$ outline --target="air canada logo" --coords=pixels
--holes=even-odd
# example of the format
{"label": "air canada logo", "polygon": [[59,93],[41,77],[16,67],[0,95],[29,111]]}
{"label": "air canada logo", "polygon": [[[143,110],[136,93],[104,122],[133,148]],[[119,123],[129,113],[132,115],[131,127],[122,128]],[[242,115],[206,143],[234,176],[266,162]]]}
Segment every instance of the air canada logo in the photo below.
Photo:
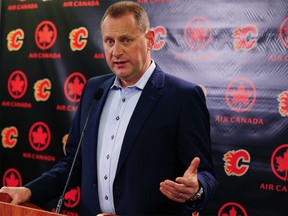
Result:
{"label": "air canada logo", "polygon": [[254,85],[249,79],[240,77],[235,79],[228,85],[228,86],[226,90],[226,102],[230,108],[232,110],[239,113],[248,111],[252,108],[256,100],[256,89]]}
{"label": "air canada logo", "polygon": [[47,101],[50,96],[51,92],[51,83],[49,79],[46,78],[42,80],[38,80],[34,85],[34,97],[36,101]]}
{"label": "air canada logo", "polygon": [[283,144],[274,150],[274,151],[271,158],[271,167],[274,174],[280,179],[286,182],[288,179],[288,144]]}
{"label": "air canada logo", "polygon": [[7,38],[7,47],[9,51],[16,51],[20,50],[24,42],[24,33],[22,29],[18,28],[18,29],[12,31],[8,33]]}
{"label": "air canada logo", "polygon": [[37,46],[42,50],[46,50],[53,46],[56,41],[57,37],[57,30],[55,25],[50,21],[42,21],[37,27],[35,31],[35,41]]}
{"label": "air canada logo", "polygon": [[67,192],[64,197],[64,205],[69,208],[73,208],[77,206],[79,204],[80,200],[80,187],[77,187]]}
{"label": "air canada logo", "polygon": [[287,48],[288,48],[288,16],[281,24],[279,31],[280,38],[283,45]]}
{"label": "air canada logo", "polygon": [[248,216],[246,210],[239,204],[234,202],[230,202],[225,204],[220,208],[220,209],[218,213],[218,216]]}
{"label": "air canada logo", "polygon": [[155,44],[153,46],[153,50],[159,51],[160,50],[165,46],[166,41],[167,33],[166,29],[162,26],[158,26],[153,29],[153,30],[155,34]]}
{"label": "air canada logo", "polygon": [[12,126],[11,127],[7,127],[3,129],[1,133],[2,139],[2,144],[4,148],[12,148],[16,145],[18,138],[18,131],[16,127]]}
{"label": "air canada logo", "polygon": [[13,72],[12,73],[9,77],[8,82],[8,91],[11,97],[15,99],[17,99],[21,98],[25,95],[28,85],[28,83],[26,75],[22,72],[23,71],[17,70]]}
{"label": "air canada logo", "polygon": [[64,86],[64,91],[66,98],[72,102],[79,102],[82,94],[82,92],[86,82],[86,79],[83,74],[78,72],[73,72],[75,73],[70,74],[68,78],[66,80]]}
{"label": "air canada logo", "polygon": [[212,38],[212,29],[210,23],[206,18],[202,17],[196,17],[189,20],[189,21],[186,25],[184,31],[184,37],[185,41],[190,48],[194,50],[198,50],[203,49],[211,42]]}
{"label": "air canada logo", "polygon": [[245,50],[250,50],[256,46],[257,42],[258,34],[258,30],[256,26],[252,25],[241,28],[237,28],[233,31],[233,35],[234,41],[233,40],[234,48],[236,51]]}
{"label": "air canada logo", "polygon": [[9,168],[11,169],[6,170],[6,172],[4,173],[2,182],[3,186],[13,187],[17,187],[22,186],[22,178],[19,172],[15,169],[13,168]]}
{"label": "air canada logo", "polygon": [[278,100],[279,104],[278,106],[279,112],[282,117],[286,117],[287,116],[288,118],[288,91],[285,91],[281,92],[278,96]]}
{"label": "air canada logo", "polygon": [[51,138],[51,135],[49,127],[43,122],[35,122],[31,127],[29,131],[29,141],[32,148],[37,151],[42,151],[46,149],[49,146]]}
{"label": "air canada logo", "polygon": [[85,47],[87,43],[88,34],[88,30],[86,28],[82,27],[81,27],[77,29],[73,29],[70,33],[69,35],[70,43],[70,47],[72,51],[76,51],[83,50]]}
{"label": "air canada logo", "polygon": [[225,171],[228,176],[241,176],[245,174],[248,171],[249,167],[250,159],[250,155],[246,150],[240,149],[241,150],[233,151],[235,150],[227,152],[224,156],[223,159],[225,162],[224,167]]}

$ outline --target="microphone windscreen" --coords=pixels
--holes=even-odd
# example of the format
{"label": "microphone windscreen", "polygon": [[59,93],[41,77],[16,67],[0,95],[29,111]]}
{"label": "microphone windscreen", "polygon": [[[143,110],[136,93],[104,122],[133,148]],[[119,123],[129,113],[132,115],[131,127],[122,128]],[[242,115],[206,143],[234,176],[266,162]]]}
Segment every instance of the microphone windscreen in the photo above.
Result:
{"label": "microphone windscreen", "polygon": [[104,91],[102,88],[101,88],[97,89],[97,91],[95,93],[94,98],[95,100],[99,100],[103,95]]}

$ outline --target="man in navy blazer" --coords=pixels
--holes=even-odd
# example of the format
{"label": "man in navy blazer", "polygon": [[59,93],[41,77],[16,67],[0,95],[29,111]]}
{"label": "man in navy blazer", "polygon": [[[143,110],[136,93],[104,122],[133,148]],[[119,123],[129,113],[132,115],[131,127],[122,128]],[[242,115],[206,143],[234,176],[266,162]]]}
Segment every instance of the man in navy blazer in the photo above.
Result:
{"label": "man in navy blazer", "polygon": [[[102,76],[92,78],[87,82],[70,131],[66,147],[66,157],[58,162],[53,168],[36,179],[22,187],[15,188],[3,187],[0,191],[9,193],[12,198],[12,203],[19,204],[29,200],[34,203],[41,204],[61,195],[69,173],[71,165],[77,151],[79,140],[82,139],[80,149],[69,183],[68,189],[81,185],[80,215],[95,215],[103,212],[120,215],[191,215],[195,211],[200,211],[211,199],[217,187],[217,182],[213,168],[211,150],[209,113],[207,109],[203,92],[199,86],[167,74],[151,59],[150,52],[155,40],[154,32],[149,29],[149,19],[143,8],[137,2],[123,1],[114,4],[108,8],[101,22],[101,27],[104,49],[107,62],[113,73]],[[85,136],[81,137],[85,127]]]}

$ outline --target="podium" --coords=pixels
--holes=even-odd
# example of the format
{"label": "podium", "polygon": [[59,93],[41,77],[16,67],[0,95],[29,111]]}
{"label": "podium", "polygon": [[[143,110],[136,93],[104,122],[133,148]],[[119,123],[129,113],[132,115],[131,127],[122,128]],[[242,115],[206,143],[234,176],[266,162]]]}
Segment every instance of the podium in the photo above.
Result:
{"label": "podium", "polygon": [[7,216],[5,215],[26,216],[64,216],[63,214],[59,214],[51,212],[46,211],[41,209],[37,206],[31,203],[26,203],[19,205],[10,204],[11,200],[11,198],[8,194],[4,193],[0,193],[0,215]]}

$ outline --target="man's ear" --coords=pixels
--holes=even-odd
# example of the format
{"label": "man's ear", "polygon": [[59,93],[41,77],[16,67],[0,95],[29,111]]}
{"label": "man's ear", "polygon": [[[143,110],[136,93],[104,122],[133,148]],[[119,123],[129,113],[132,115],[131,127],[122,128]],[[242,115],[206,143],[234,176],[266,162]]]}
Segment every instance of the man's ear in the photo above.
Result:
{"label": "man's ear", "polygon": [[152,50],[153,48],[154,43],[155,45],[155,32],[152,30],[148,30],[145,35],[145,36],[147,39],[147,44],[148,50]]}

